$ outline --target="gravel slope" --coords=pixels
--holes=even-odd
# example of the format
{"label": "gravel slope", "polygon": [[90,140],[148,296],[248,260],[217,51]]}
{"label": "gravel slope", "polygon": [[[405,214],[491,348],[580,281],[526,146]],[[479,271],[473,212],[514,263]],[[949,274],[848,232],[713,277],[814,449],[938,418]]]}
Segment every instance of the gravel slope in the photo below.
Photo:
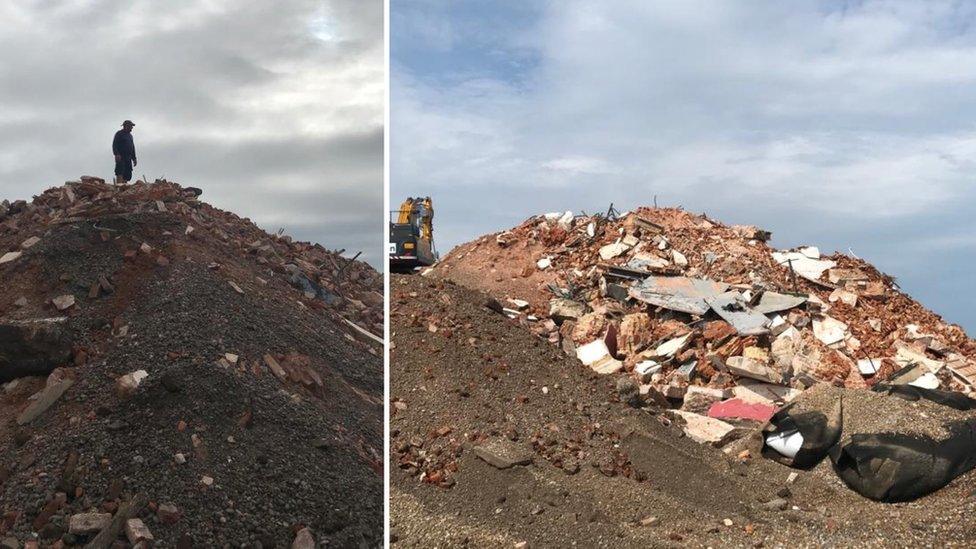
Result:
{"label": "gravel slope", "polygon": [[[333,547],[375,547],[381,543],[383,527],[382,432],[382,351],[369,340],[361,340],[328,309],[311,302],[284,277],[222,237],[199,226],[190,238],[183,218],[166,212],[132,212],[52,225],[30,251],[14,263],[1,266],[0,320],[55,316],[50,298],[67,294],[75,295],[76,305],[68,309],[66,326],[75,347],[74,360],[51,375],[76,380],[63,396],[37,419],[21,427],[15,421],[33,393],[45,386],[45,378],[22,378],[0,394],[0,539],[39,540],[42,545],[80,546],[92,536],[70,534],[67,528],[70,515],[92,511],[112,513],[136,494],[145,494],[150,502],[139,515],[152,532],[159,547],[288,547],[305,526],[322,545]],[[116,378],[141,369],[149,374],[132,396],[117,395]],[[89,298],[89,286],[101,274],[112,280],[112,292]],[[164,522],[157,510],[163,504],[176,506],[181,517],[173,523]],[[288,373],[281,379],[269,369],[267,355]],[[2,244],[19,242],[25,235],[5,234]],[[137,251],[147,242],[152,252]]]}
{"label": "gravel slope", "polygon": [[[530,547],[742,546],[971,546],[976,537],[975,475],[967,474],[935,494],[906,504],[883,504],[864,499],[845,487],[825,462],[789,482],[791,469],[760,458],[740,460],[689,440],[654,409],[632,409],[617,399],[612,378],[597,377],[522,327],[485,307],[487,296],[446,281],[414,276],[394,276],[391,281],[391,396],[392,524],[395,547],[511,547],[523,541]],[[476,456],[472,447],[503,439],[532,456],[531,465],[497,469]]]}

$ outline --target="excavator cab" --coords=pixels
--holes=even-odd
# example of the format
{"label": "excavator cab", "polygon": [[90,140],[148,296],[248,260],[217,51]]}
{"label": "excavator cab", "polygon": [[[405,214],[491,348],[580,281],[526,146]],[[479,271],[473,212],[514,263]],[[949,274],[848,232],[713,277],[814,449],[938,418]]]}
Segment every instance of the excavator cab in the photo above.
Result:
{"label": "excavator cab", "polygon": [[430,197],[406,198],[398,210],[391,212],[390,221],[390,236],[389,243],[390,267],[392,272],[408,272],[420,267],[431,266],[437,261],[437,255],[433,244],[432,229],[433,208]]}

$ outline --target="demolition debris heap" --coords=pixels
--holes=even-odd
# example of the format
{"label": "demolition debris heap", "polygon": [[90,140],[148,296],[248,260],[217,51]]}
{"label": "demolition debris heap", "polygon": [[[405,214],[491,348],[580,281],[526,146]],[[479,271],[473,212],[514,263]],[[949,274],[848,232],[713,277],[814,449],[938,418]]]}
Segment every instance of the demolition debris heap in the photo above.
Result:
{"label": "demolition debris heap", "polygon": [[[280,231],[271,236],[247,219],[219,209],[196,199],[203,191],[163,180],[120,187],[109,185],[99,178],[84,176],[77,181],[69,181],[64,186],[48,189],[30,203],[23,200],[0,203],[0,236],[6,240],[15,235],[31,235],[22,242],[11,244],[0,257],[0,264],[14,262],[41,238],[40,234],[52,227],[88,221],[117,219],[135,215],[167,215],[182,222],[182,235],[166,235],[191,239],[214,239],[237,254],[253,259],[257,268],[267,272],[267,276],[256,278],[261,286],[274,276],[282,277],[303,291],[303,298],[295,301],[303,305],[322,309],[322,302],[343,317],[374,334],[383,333],[383,277],[366,263],[341,257],[342,250],[335,252],[307,242],[296,242]],[[131,259],[138,251],[155,257],[158,262],[169,261],[140,243],[139,249],[128,250],[126,259]],[[117,230],[105,228],[100,230],[103,241],[120,237]],[[221,267],[215,262],[210,267],[215,270]],[[200,228],[206,236],[194,234]]]}
{"label": "demolition debris heap", "polygon": [[0,205],[0,546],[112,546],[127,538],[131,546],[280,546],[313,547],[317,542],[341,546],[382,543],[382,348],[383,304],[381,275],[369,266],[316,245],[266,233],[251,222],[197,200],[202,191],[163,180],[116,186],[86,176],[26,200]]}
{"label": "demolition debris heap", "polygon": [[893,280],[859,259],[838,255],[826,257],[813,247],[781,252],[767,245],[770,234],[754,227],[731,227],[676,209],[644,209],[610,217],[558,213],[532,217],[516,228],[461,245],[421,276],[393,276],[390,280],[390,493],[397,538],[408,545],[497,544],[500,539],[519,545],[647,546],[666,540],[695,546],[830,545],[926,544],[972,544],[970,523],[958,518],[959,503],[973,491],[975,400],[971,398],[976,346],[959,327],[949,325],[898,290]]}
{"label": "demolition debris heap", "polygon": [[570,212],[534,216],[510,231],[489,235],[456,248],[427,275],[449,278],[500,299],[497,308],[600,374],[625,375],[618,385],[622,395],[675,408],[700,442],[724,442],[734,427],[722,420],[767,420],[777,407],[819,382],[850,388],[870,387],[881,381],[971,393],[976,379],[976,345],[959,326],[950,325],[899,290],[893,279],[859,258],[838,254],[825,256],[814,246],[781,252],[767,245],[771,233],[752,226],[731,226],[675,208],[641,208],[618,217],[574,215]]}

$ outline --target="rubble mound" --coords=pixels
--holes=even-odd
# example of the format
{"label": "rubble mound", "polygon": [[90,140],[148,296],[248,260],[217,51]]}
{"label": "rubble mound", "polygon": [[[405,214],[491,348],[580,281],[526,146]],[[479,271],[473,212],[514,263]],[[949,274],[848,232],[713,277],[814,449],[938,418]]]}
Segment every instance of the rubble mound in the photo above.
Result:
{"label": "rubble mound", "polygon": [[199,201],[200,190],[161,180],[116,187],[94,177],[82,177],[27,201],[3,202],[0,212],[0,393],[0,534],[4,544],[110,547],[118,540],[153,541],[162,546],[285,546],[316,541],[336,546],[377,545],[383,528],[382,420],[382,344],[377,341],[383,322],[382,276],[366,264],[345,259],[321,246],[266,233],[249,221]]}
{"label": "rubble mound", "polygon": [[726,454],[686,436],[683,419],[658,405],[635,405],[636,382],[630,376],[602,376],[508,319],[502,302],[450,280],[427,276],[392,275],[390,284],[391,378],[390,398],[391,540],[395,547],[490,546],[566,547],[729,546],[733,547],[834,545],[849,546],[965,544],[972,540],[971,522],[963,518],[975,508],[976,475],[967,475],[929,497],[894,506],[866,499],[841,485],[825,461],[812,471],[795,471],[761,458],[758,450],[740,446]]}
{"label": "rubble mound", "polygon": [[511,317],[601,373],[625,372],[641,383],[641,393],[655,392],[679,404],[690,386],[700,386],[725,392],[716,395],[755,395],[755,388],[735,389],[746,384],[778,396],[770,401],[787,401],[799,391],[821,382],[858,389],[884,381],[971,393],[976,382],[976,343],[959,326],[947,323],[901,291],[893,279],[859,258],[836,253],[826,257],[815,246],[783,251],[768,246],[770,232],[751,226],[726,226],[717,221],[676,208],[641,208],[619,216],[552,214],[532,217],[513,229],[483,237],[453,249],[427,276],[446,277],[496,297]]}
{"label": "rubble mound", "polygon": [[[674,507],[689,515],[667,520],[669,529],[698,521],[719,523],[723,517],[749,512],[738,502],[749,497],[736,478],[725,475],[725,462],[670,429],[621,405],[612,382],[589,371],[485,306],[487,296],[449,282],[395,274],[391,279],[391,524],[400,542],[412,547],[462,544],[465,537],[474,546],[504,546],[527,540],[530,546],[611,546],[652,508]],[[632,463],[628,455],[635,446],[650,447],[640,463]],[[634,539],[653,540],[660,534],[647,528]],[[723,536],[716,531],[711,537],[717,541]],[[642,488],[654,484],[654,493]]]}

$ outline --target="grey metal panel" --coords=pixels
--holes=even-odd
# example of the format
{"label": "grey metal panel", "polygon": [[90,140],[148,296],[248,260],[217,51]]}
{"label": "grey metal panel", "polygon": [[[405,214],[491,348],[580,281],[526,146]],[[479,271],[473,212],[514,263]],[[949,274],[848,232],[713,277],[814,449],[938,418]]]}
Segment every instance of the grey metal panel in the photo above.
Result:
{"label": "grey metal panel", "polygon": [[770,320],[763,314],[751,308],[739,292],[733,291],[706,300],[712,309],[723,319],[733,326],[740,335],[758,335],[768,333]]}
{"label": "grey metal panel", "polygon": [[709,306],[706,300],[719,295],[728,289],[728,284],[709,280],[683,277],[668,277],[650,276],[639,285],[629,289],[629,295],[634,298],[650,304],[681,312],[698,315],[703,315],[708,311]]}

